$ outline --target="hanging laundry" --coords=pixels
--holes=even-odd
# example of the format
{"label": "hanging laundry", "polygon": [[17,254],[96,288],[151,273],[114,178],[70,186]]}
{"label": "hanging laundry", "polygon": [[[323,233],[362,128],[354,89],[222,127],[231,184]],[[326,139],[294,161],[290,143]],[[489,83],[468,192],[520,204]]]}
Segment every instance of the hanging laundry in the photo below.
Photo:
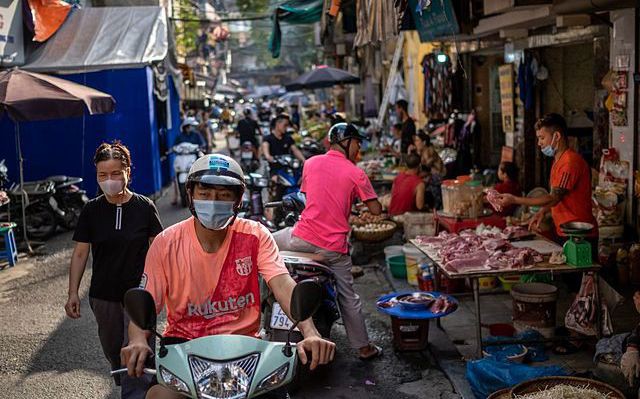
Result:
{"label": "hanging laundry", "polygon": [[357,31],[354,43],[354,47],[362,47],[368,45],[374,45],[378,46],[387,41],[396,38],[398,34],[398,15],[394,2],[385,0],[357,0]]}
{"label": "hanging laundry", "polygon": [[444,119],[451,113],[452,91],[452,66],[448,56],[446,62],[438,62],[435,54],[432,53],[425,56],[422,61],[423,70],[423,74],[425,82],[424,101],[424,107],[423,111],[428,118],[433,119]]}
{"label": "hanging laundry", "polygon": [[532,56],[528,53],[518,66],[518,76],[519,96],[526,110],[530,110],[534,106],[535,98],[534,86],[535,84],[535,75],[532,66]]}
{"label": "hanging laundry", "polygon": [[54,34],[63,24],[71,10],[72,6],[66,2],[61,0],[28,0],[35,32],[33,41],[44,42]]}

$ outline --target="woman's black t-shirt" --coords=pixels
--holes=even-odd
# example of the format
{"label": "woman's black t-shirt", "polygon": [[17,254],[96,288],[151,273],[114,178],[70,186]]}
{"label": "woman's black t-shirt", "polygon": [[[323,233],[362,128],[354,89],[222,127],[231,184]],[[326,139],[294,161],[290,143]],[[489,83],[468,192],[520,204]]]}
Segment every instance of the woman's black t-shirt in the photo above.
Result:
{"label": "woman's black t-shirt", "polygon": [[73,240],[77,242],[90,243],[93,257],[93,271],[89,293],[89,297],[110,301],[122,301],[125,292],[129,289],[139,286],[141,276],[143,272],[146,255],[149,248],[149,239],[156,236],[163,230],[157,209],[152,201],[146,197],[134,193],[129,201],[121,205],[110,204],[103,195],[87,203],[80,216]]}

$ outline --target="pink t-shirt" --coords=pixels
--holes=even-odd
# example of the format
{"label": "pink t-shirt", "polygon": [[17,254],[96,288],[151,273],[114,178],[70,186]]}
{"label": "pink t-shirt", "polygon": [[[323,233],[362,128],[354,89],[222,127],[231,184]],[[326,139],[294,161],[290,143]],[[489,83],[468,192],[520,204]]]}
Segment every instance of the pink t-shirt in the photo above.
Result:
{"label": "pink t-shirt", "polygon": [[288,272],[280,256],[274,239],[265,227],[256,222],[237,218],[231,226],[221,248],[215,253],[206,253],[196,237],[194,221],[192,217],[166,229],[154,239],[147,255],[141,286],[153,295],[158,313],[167,305],[167,325],[164,336],[192,339],[215,334],[257,335],[260,321],[260,295],[258,273],[268,282],[274,277]]}
{"label": "pink t-shirt", "polygon": [[314,245],[330,251],[342,253],[348,253],[347,237],[350,227],[348,222],[353,202],[358,197],[362,202],[378,198],[365,172],[348,160],[341,152],[331,150],[324,155],[316,156],[305,162],[302,179],[301,191],[306,194],[306,206],[299,221],[295,226],[292,234]]}

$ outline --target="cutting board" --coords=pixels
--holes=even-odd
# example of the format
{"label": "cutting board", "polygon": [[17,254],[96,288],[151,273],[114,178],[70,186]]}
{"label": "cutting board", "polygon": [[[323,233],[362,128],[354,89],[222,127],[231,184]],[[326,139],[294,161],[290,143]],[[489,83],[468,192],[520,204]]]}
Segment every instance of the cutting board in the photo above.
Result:
{"label": "cutting board", "polygon": [[555,243],[549,241],[543,240],[526,240],[524,241],[518,241],[510,243],[512,246],[518,248],[531,248],[535,250],[544,255],[549,255],[555,252],[562,251],[562,247]]}

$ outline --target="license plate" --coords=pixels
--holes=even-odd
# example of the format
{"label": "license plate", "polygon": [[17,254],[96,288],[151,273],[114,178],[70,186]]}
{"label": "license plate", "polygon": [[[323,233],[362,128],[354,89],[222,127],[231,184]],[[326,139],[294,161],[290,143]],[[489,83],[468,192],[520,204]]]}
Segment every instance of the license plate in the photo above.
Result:
{"label": "license plate", "polygon": [[[284,330],[290,330],[293,325],[293,323],[288,317],[277,302],[275,302],[272,308],[272,312],[270,324],[271,328],[275,329]],[[299,331],[297,327],[294,331]]]}

